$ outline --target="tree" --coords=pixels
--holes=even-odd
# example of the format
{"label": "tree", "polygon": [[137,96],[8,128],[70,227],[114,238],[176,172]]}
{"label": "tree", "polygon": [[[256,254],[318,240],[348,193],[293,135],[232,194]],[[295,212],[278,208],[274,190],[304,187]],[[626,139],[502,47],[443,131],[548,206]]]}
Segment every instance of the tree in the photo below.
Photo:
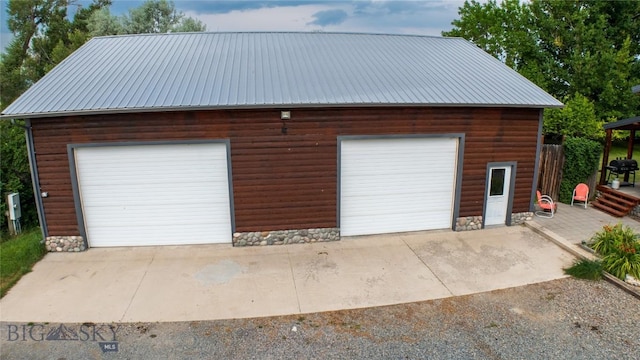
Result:
{"label": "tree", "polygon": [[[600,121],[612,121],[636,115],[640,110],[640,97],[631,95],[631,86],[640,83],[640,1],[619,1],[611,2],[603,0],[588,1],[536,0],[521,3],[516,0],[508,0],[498,3],[493,0],[483,4],[474,1],[466,2],[459,10],[460,19],[453,20],[454,29],[442,34],[446,36],[461,36],[473,42],[559,99],[571,99],[577,92],[594,104],[596,118]],[[593,133],[588,136],[596,139],[599,134]]]}
{"label": "tree", "polygon": [[564,99],[565,107],[561,109],[549,109],[545,110],[544,119],[544,127],[548,133],[563,135],[573,137],[579,137],[588,138],[594,140],[602,140],[604,136],[604,132],[602,128],[602,121],[597,120],[594,104],[588,99],[579,93],[575,93],[572,97],[567,97]]}
{"label": "tree", "polygon": [[5,53],[0,56],[0,108],[4,109],[23,92],[75,49],[83,44],[88,38],[87,24],[92,13],[99,9],[110,5],[110,0],[96,0],[85,8],[80,7],[76,12],[71,22],[68,18],[67,13],[68,0],[12,0],[7,3],[7,23],[14,36]]}
{"label": "tree", "polygon": [[[8,27],[15,37],[0,58],[0,108],[3,109],[59,62],[88,39],[87,23],[92,12],[110,4],[110,0],[96,0],[86,8],[79,8],[71,21],[67,15],[68,0],[20,0],[7,2]],[[24,129],[7,121],[0,121],[0,233],[4,234],[6,225],[6,193],[19,192],[22,205],[22,223],[25,228],[37,225],[37,216],[25,141]]]}
{"label": "tree", "polygon": [[165,0],[148,0],[139,7],[129,10],[128,14],[119,17],[111,14],[107,8],[93,14],[89,27],[91,36],[98,36],[124,34],[155,33],[180,32],[194,32],[205,31],[206,27],[198,20],[189,17],[185,17],[184,13],[176,10],[173,2]]}
{"label": "tree", "polygon": [[[176,10],[173,2],[162,0],[149,0],[123,17],[115,17],[108,11],[112,0],[94,0],[88,7],[79,6],[70,20],[68,9],[71,0],[9,0],[7,7],[7,24],[15,37],[0,57],[0,109],[4,109],[27,89],[54,67],[93,36],[132,33],[155,32],[203,31],[206,27],[199,21],[191,18]],[[0,198],[0,233],[4,233],[6,203],[5,194],[11,192],[20,192],[23,206],[23,226],[28,227],[38,225],[23,129],[6,121],[0,121]]]}
{"label": "tree", "polygon": [[473,0],[470,2],[466,1],[459,11],[460,18],[453,21],[454,28],[448,32],[443,32],[444,36],[462,37],[472,42],[490,54],[499,59],[512,68],[517,69],[523,66],[523,58],[531,51],[535,49],[535,40],[529,30],[529,25],[531,14],[529,6],[517,0],[507,0],[499,5],[493,0],[483,3]]}

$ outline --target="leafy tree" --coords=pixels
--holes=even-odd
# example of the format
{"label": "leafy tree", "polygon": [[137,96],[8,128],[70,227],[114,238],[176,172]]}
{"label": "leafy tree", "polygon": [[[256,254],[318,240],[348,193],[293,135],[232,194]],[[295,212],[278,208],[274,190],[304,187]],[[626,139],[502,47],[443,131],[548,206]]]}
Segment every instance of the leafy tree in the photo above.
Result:
{"label": "leafy tree", "polygon": [[139,7],[129,10],[128,14],[119,17],[111,14],[107,8],[93,14],[90,27],[90,35],[97,36],[123,34],[154,33],[179,32],[194,32],[205,31],[206,27],[198,20],[189,17],[185,17],[184,13],[177,11],[173,2],[165,0],[148,0]]}
{"label": "leafy tree", "polygon": [[[4,109],[23,92],[75,49],[83,44],[88,38],[87,24],[92,12],[102,7],[110,5],[110,0],[96,0],[86,8],[79,8],[71,21],[67,15],[68,0],[20,0],[7,2],[7,24],[15,37],[0,58],[0,108]],[[6,193],[19,192],[22,205],[22,223],[25,228],[37,225],[37,216],[25,141],[24,129],[7,121],[0,121],[0,233],[4,234],[7,222],[5,214],[6,208]]]}
{"label": "leafy tree", "polygon": [[99,36],[113,35],[124,34],[125,32],[120,20],[117,16],[112,15],[109,9],[105,7],[96,12],[92,15],[90,23],[88,25],[88,30],[92,36]]}
{"label": "leafy tree", "polygon": [[23,128],[13,125],[7,121],[0,121],[0,162],[2,163],[0,167],[0,192],[2,199],[0,202],[0,235],[4,235],[7,231],[7,219],[5,213],[8,209],[6,206],[6,195],[13,192],[18,192],[20,195],[22,215],[21,223],[25,228],[37,225],[38,221],[36,209],[32,204],[35,204],[25,143],[25,137]]}
{"label": "leafy tree", "polygon": [[605,134],[602,128],[602,122],[597,119],[594,104],[588,99],[577,92],[575,95],[564,99],[565,107],[561,109],[549,109],[545,110],[544,123],[544,127],[549,133],[575,137],[583,137],[590,138],[594,140],[601,140]]}
{"label": "leafy tree", "polygon": [[[640,110],[640,97],[632,95],[630,88],[640,82],[640,1],[615,1],[595,0],[591,1],[535,0],[520,3],[516,0],[508,0],[498,3],[494,0],[484,3],[466,1],[459,11],[460,18],[452,22],[455,28],[442,34],[446,36],[461,36],[473,42],[559,99],[571,99],[577,92],[593,103],[597,120],[612,121],[636,115]],[[598,138],[600,134],[592,133],[589,138]],[[545,127],[545,131],[558,131],[556,123],[556,130]]]}
{"label": "leafy tree", "polygon": [[[120,17],[113,16],[108,10],[112,0],[94,0],[89,6],[77,8],[72,18],[69,17],[68,7],[71,0],[9,0],[7,4],[7,25],[15,37],[0,57],[0,109],[4,109],[29,87],[94,35],[111,35],[128,33],[202,31],[206,28],[200,21],[187,17],[183,13],[176,10],[173,2],[164,0],[149,0],[138,8],[130,10],[127,15]],[[31,181],[23,129],[6,121],[0,121],[0,233],[5,233],[6,221],[6,200],[5,195],[10,192],[20,192],[23,207],[23,227],[37,226],[37,216]]]}
{"label": "leafy tree", "polygon": [[466,1],[459,11],[460,18],[453,21],[454,28],[448,32],[443,32],[444,36],[462,37],[471,41],[490,54],[499,59],[512,68],[518,69],[525,65],[523,62],[528,52],[535,50],[535,40],[529,30],[529,25],[531,18],[529,6],[517,0],[506,0],[499,5],[493,0],[483,3],[473,0],[470,2]]}
{"label": "leafy tree", "polygon": [[110,0],[96,0],[87,7],[78,9],[71,22],[68,17],[67,10],[68,0],[14,0],[7,3],[7,23],[14,36],[5,53],[0,56],[0,108],[4,109],[23,92],[73,51],[87,40],[87,27],[90,16],[96,10],[110,5]]}

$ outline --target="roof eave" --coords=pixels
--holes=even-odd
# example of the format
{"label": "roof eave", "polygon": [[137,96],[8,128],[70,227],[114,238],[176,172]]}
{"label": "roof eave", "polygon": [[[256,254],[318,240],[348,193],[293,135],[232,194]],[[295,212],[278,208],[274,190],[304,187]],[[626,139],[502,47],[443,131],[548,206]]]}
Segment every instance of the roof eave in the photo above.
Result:
{"label": "roof eave", "polygon": [[[609,129],[616,130],[631,130],[633,126],[633,124],[640,123],[640,116],[636,116],[636,117],[629,118],[610,123],[607,123],[603,125],[603,129],[607,130]],[[629,127],[627,128],[625,129],[625,127]]]}
{"label": "roof eave", "polygon": [[208,106],[190,106],[168,107],[138,108],[125,108],[82,110],[51,112],[27,113],[5,114],[0,114],[0,120],[41,118],[71,116],[122,114],[138,113],[161,112],[198,111],[223,110],[267,109],[279,110],[284,108],[288,109],[305,108],[367,107],[467,107],[486,108],[490,107],[505,108],[528,108],[533,109],[556,108],[561,108],[565,106],[561,103],[555,104],[487,104],[465,103],[460,104],[444,103],[377,103],[373,104],[353,103],[344,103],[342,104],[272,104],[250,105]]}

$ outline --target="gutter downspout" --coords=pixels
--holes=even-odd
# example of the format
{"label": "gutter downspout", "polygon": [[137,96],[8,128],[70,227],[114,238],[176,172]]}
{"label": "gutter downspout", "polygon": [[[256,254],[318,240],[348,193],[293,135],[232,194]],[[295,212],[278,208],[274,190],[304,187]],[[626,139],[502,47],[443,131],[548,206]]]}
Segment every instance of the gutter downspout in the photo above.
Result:
{"label": "gutter downspout", "polygon": [[25,126],[15,123],[15,120],[11,120],[11,124],[24,128],[26,140],[29,163],[33,189],[38,218],[44,242],[48,235],[48,231],[46,221],[44,214],[44,209],[39,180],[39,176],[36,164],[36,160],[33,139],[31,123],[31,119],[25,119]]}

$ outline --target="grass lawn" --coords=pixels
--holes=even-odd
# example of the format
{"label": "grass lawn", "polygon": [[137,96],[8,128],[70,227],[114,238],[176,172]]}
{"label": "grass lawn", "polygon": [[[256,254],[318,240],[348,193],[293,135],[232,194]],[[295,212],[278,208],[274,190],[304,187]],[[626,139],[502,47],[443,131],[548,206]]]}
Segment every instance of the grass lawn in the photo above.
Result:
{"label": "grass lawn", "polygon": [[36,228],[23,233],[19,236],[8,239],[0,244],[0,297],[4,296],[11,287],[25,274],[31,271],[33,265],[41,259],[46,253],[44,245],[40,242],[42,239],[42,234],[39,228]]}
{"label": "grass lawn", "polygon": [[[627,145],[625,144],[612,144],[609,155],[609,162],[617,158],[626,158],[627,156]],[[638,160],[638,156],[640,156],[640,152],[634,148],[633,157],[631,158]],[[601,154],[600,160],[602,160],[602,158],[603,154]]]}
{"label": "grass lawn", "polygon": [[[627,158],[627,144],[619,144],[613,143],[609,154],[608,163],[617,158]],[[635,147],[634,149],[632,158],[640,163],[640,153]],[[598,163],[598,176],[596,179],[596,181],[600,178],[600,168],[602,163],[603,153],[601,153],[599,162]]]}

